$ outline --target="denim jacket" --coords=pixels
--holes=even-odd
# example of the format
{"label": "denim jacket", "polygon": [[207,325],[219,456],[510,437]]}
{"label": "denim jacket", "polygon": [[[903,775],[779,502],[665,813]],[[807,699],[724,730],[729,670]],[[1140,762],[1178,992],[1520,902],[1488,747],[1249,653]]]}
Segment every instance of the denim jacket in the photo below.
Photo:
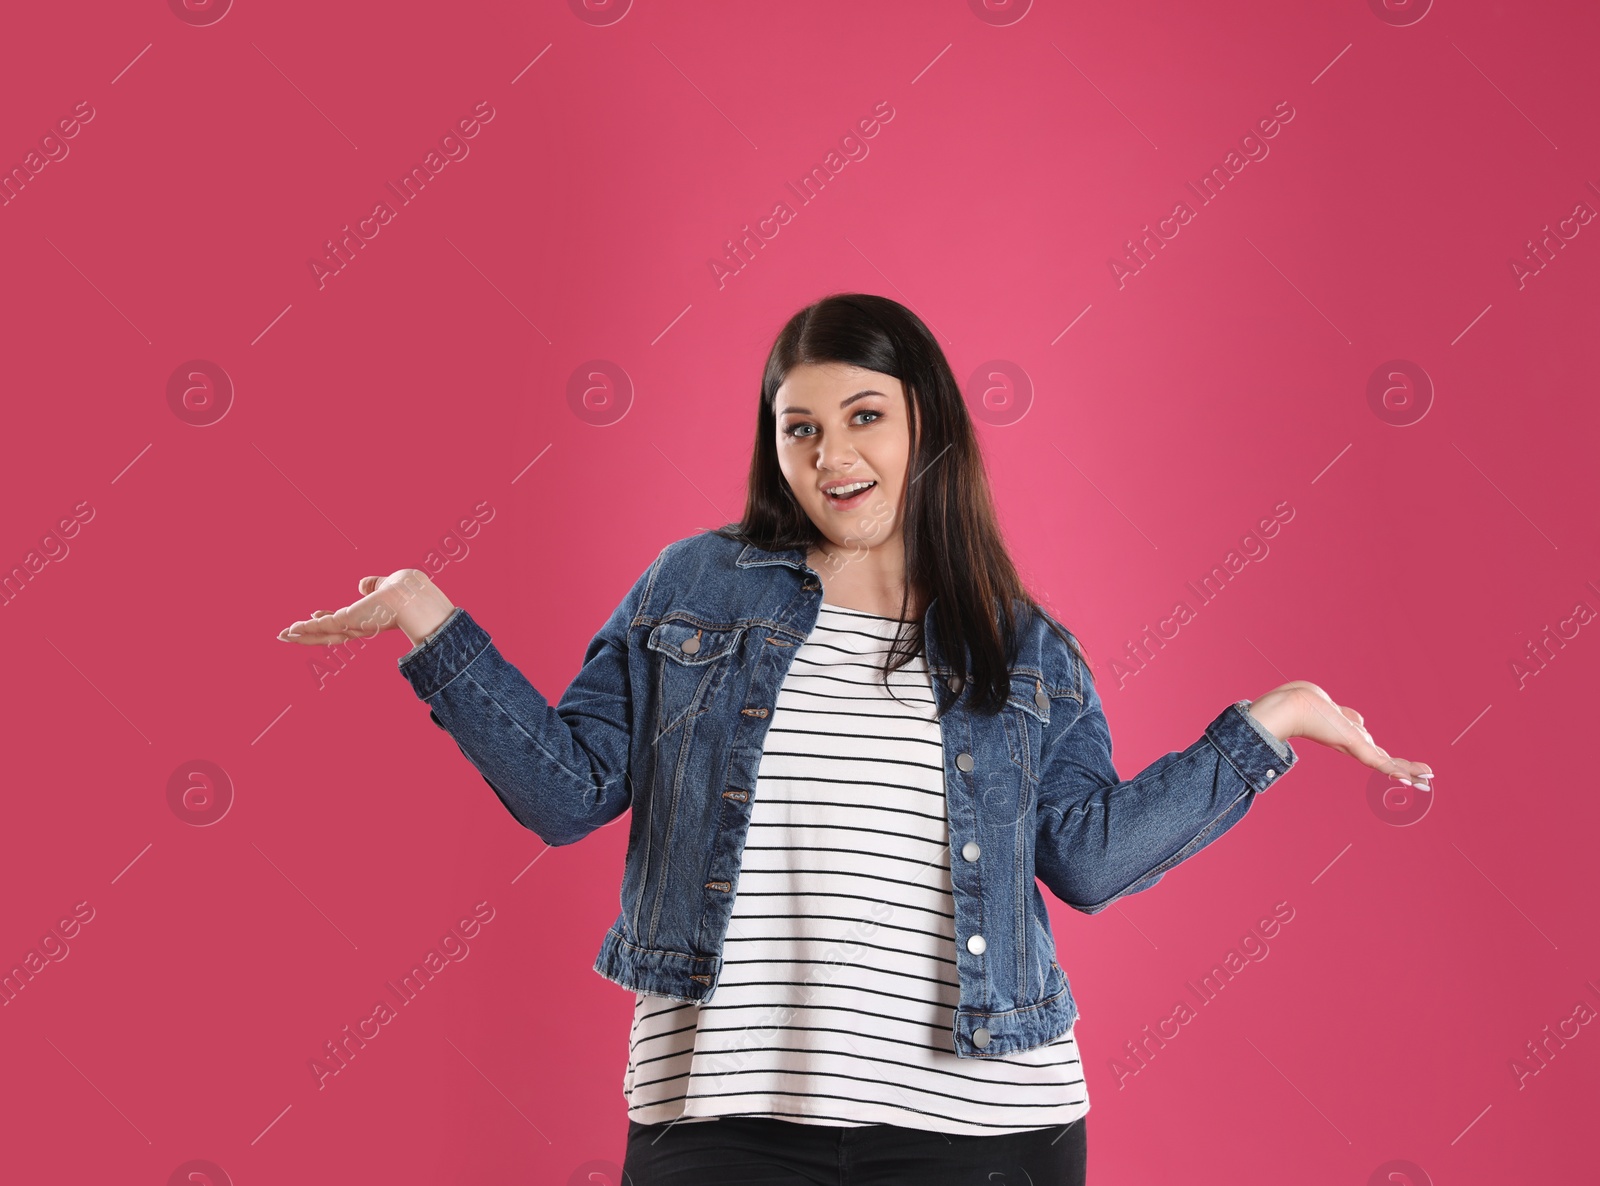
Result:
{"label": "denim jacket", "polygon": [[[399,670],[517,821],[554,846],[575,842],[632,808],[618,917],[601,944],[594,970],[631,990],[687,1001],[711,1000],[722,969],[721,952],[737,886],[765,735],[789,664],[817,621],[823,588],[801,549],[769,551],[706,531],[665,546],[592,640],[581,669],[554,705],[496,649],[484,628],[460,606],[435,633],[398,660]],[[1250,715],[1243,699],[1224,708],[1186,749],[1165,754],[1129,780],[1118,777],[1102,703],[1083,663],[1038,614],[1029,614],[1005,709],[993,716],[971,712],[963,695],[941,717],[960,1001],[952,1022],[957,1057],[995,1058],[1048,1043],[1072,1026],[1078,1010],[1057,956],[1039,881],[1068,906],[1091,915],[1144,888],[1241,821],[1257,795],[1299,759]],[[924,657],[939,700],[962,684],[935,638],[931,603],[924,624]]]}

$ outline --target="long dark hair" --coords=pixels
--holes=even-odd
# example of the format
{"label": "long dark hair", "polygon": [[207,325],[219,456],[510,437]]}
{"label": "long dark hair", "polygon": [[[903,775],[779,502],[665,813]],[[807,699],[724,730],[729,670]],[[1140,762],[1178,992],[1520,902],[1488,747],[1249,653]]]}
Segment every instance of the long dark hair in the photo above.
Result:
{"label": "long dark hair", "polygon": [[[943,655],[968,686],[974,711],[998,713],[1010,692],[1010,666],[1016,661],[1021,633],[1020,609],[1039,614],[1088,667],[1078,642],[1026,590],[1002,540],[973,424],[958,384],[936,339],[917,315],[891,298],[870,294],[836,292],[798,311],[783,327],[771,348],[763,376],[743,521],[716,529],[717,534],[771,550],[811,547],[825,539],[795,498],[781,471],[776,448],[776,396],[791,369],[802,364],[842,363],[890,375],[901,381],[907,396],[911,442],[903,512],[906,582],[899,618],[906,619],[913,587],[933,598],[933,622]],[[883,668],[884,681],[923,651],[922,622],[917,619],[903,629]]]}

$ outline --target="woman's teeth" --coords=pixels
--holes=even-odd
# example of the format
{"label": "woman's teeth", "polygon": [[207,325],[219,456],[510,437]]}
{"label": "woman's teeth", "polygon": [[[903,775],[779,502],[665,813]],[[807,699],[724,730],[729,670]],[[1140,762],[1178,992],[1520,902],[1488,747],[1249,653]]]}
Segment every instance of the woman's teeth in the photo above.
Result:
{"label": "woman's teeth", "polygon": [[875,485],[875,482],[860,482],[848,486],[832,488],[827,492],[829,496],[841,500],[852,496]]}

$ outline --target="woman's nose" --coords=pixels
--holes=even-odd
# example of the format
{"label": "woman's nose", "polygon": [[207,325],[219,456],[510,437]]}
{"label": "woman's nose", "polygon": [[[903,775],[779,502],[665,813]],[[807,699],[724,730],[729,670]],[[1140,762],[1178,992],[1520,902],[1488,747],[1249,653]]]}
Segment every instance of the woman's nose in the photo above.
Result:
{"label": "woman's nose", "polygon": [[818,452],[818,469],[825,473],[845,473],[857,464],[858,456],[854,449],[835,445],[831,446],[825,443]]}

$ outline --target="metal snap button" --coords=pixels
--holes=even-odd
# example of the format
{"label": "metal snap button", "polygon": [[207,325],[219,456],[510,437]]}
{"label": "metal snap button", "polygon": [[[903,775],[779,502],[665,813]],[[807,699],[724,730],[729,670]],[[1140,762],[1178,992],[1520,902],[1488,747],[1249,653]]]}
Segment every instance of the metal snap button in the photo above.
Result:
{"label": "metal snap button", "polygon": [[1269,778],[1274,777],[1276,772],[1274,768],[1268,768],[1265,775]]}
{"label": "metal snap button", "polygon": [[980,1027],[973,1032],[971,1039],[973,1045],[980,1049],[986,1048],[990,1044],[991,1038],[990,1032],[985,1028]]}
{"label": "metal snap button", "polygon": [[700,649],[701,645],[699,637],[690,637],[683,642],[681,649],[685,654],[696,654]]}
{"label": "metal snap button", "polygon": [[960,753],[956,759],[956,764],[959,770],[963,772],[969,772],[973,770],[975,763],[971,754],[967,753]]}
{"label": "metal snap button", "polygon": [[954,675],[949,681],[949,686],[952,692],[959,695],[964,686],[963,678],[959,675]]}
{"label": "metal snap button", "polygon": [[969,952],[975,955],[980,955],[984,953],[986,949],[986,940],[980,935],[972,935],[967,941],[966,945]]}
{"label": "metal snap button", "polygon": [[964,860],[968,862],[976,862],[979,858],[981,854],[981,847],[974,841],[967,841],[961,849],[961,854]]}
{"label": "metal snap button", "polygon": [[1034,699],[1036,705],[1041,712],[1047,712],[1049,705],[1049,697],[1041,690],[1036,692]]}

